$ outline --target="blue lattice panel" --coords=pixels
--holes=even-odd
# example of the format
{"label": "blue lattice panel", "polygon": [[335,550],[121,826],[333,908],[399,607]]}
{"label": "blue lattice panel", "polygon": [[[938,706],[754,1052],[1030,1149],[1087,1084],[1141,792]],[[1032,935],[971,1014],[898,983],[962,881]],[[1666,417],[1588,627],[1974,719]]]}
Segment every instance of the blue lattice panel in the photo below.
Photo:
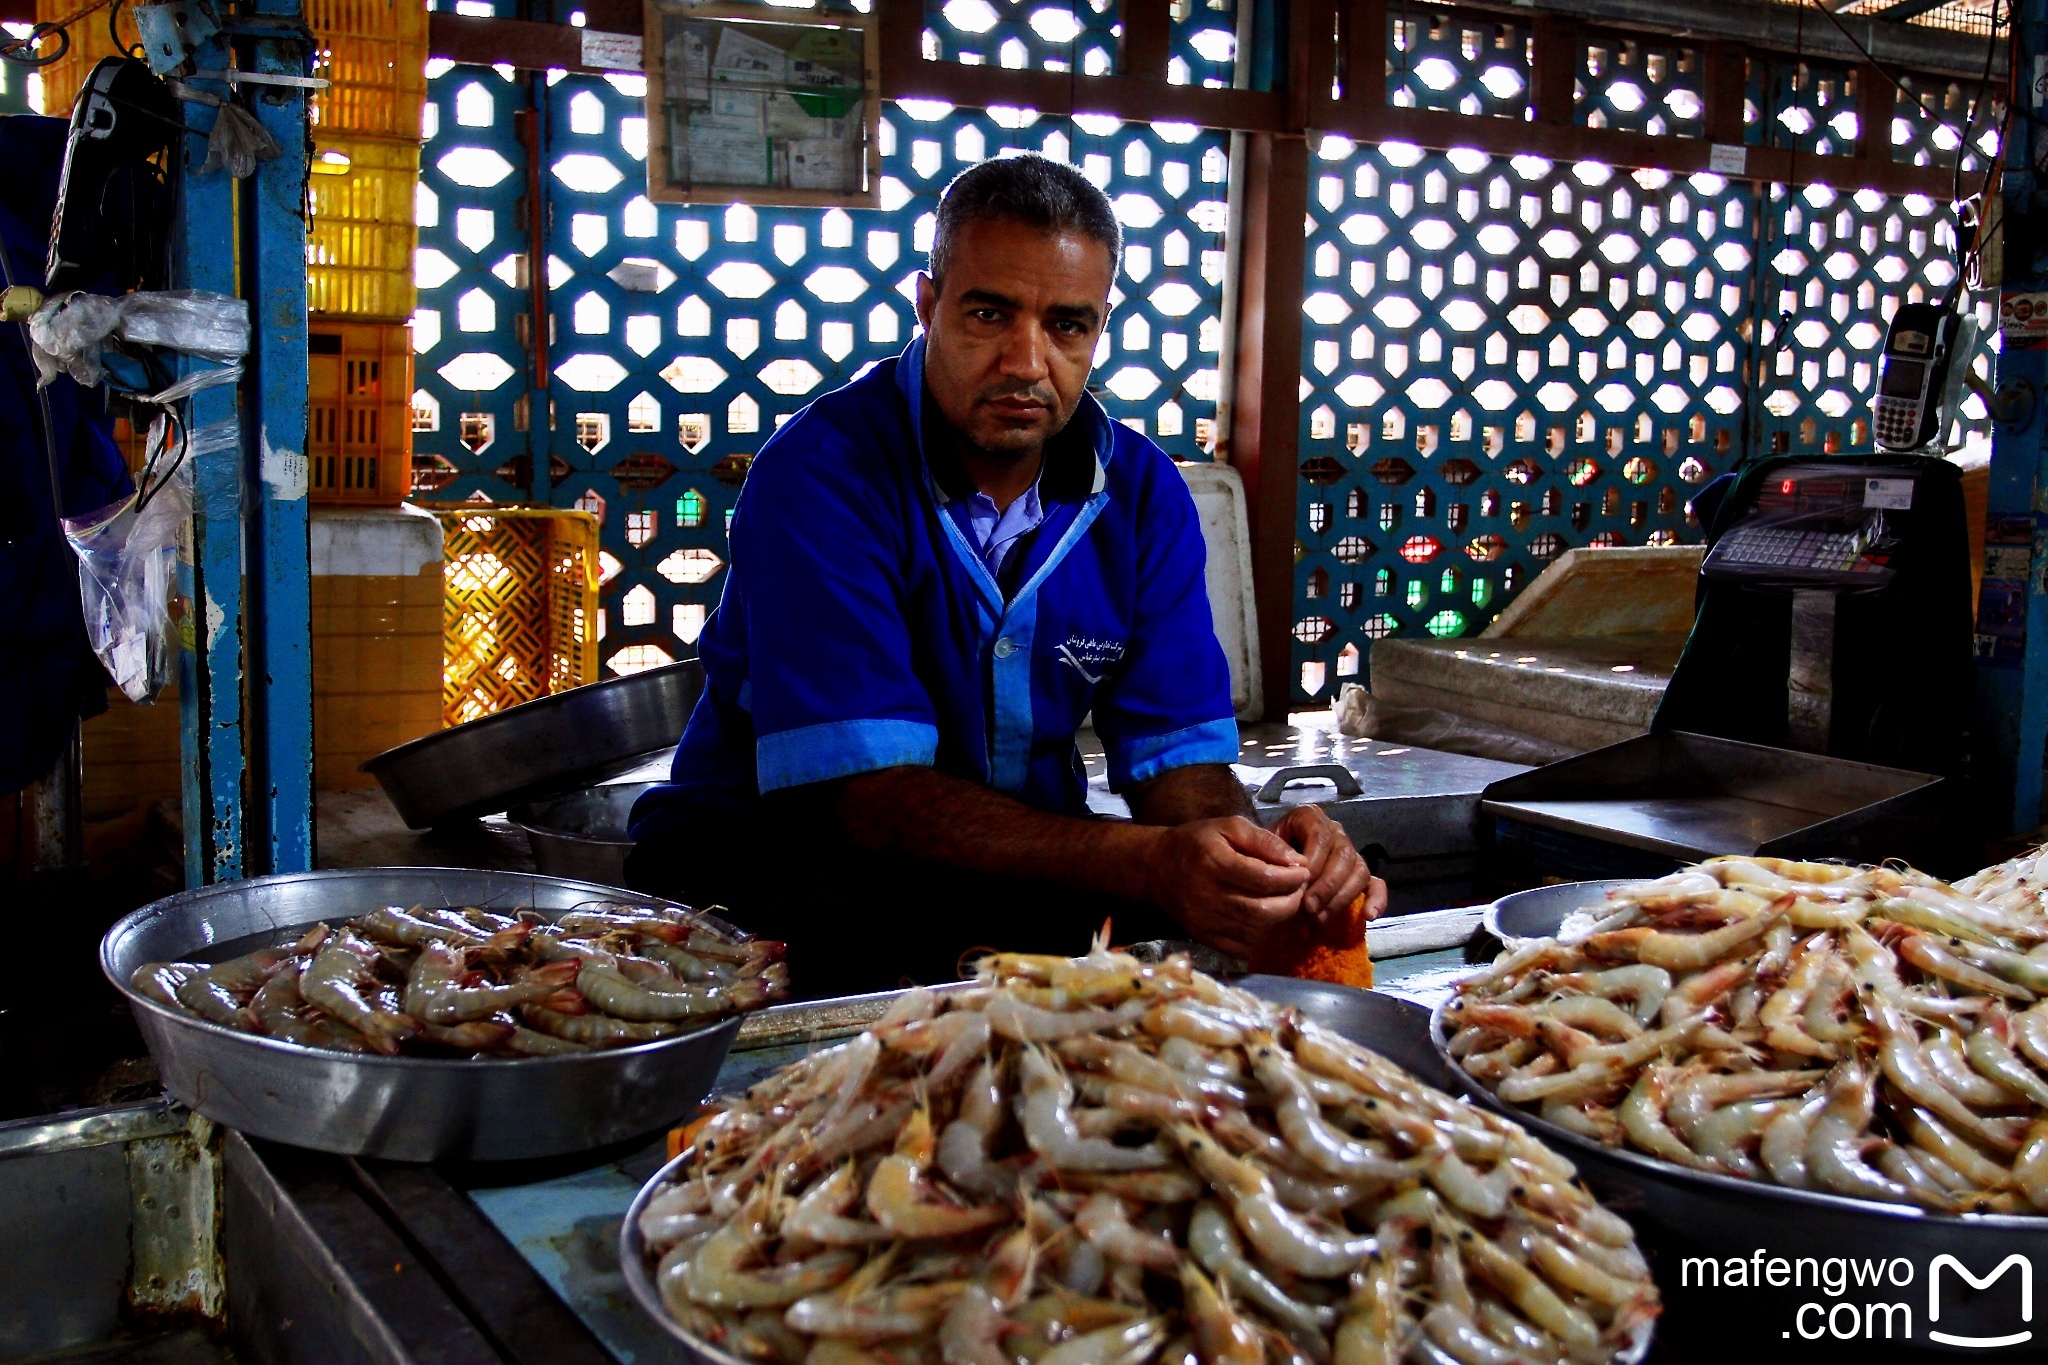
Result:
{"label": "blue lattice panel", "polygon": [[[1120,72],[1120,10],[1116,0],[926,0],[922,49],[927,59],[1098,75]],[[1224,88],[1231,84],[1235,57],[1233,0],[1172,0],[1168,82]]]}
{"label": "blue lattice panel", "polygon": [[[644,197],[644,100],[640,78],[564,76],[548,87],[548,270],[555,329],[549,352],[555,427],[548,435],[554,502],[593,510],[603,522],[605,663],[619,671],[687,654],[723,583],[726,518],[750,459],[779,421],[907,343],[915,326],[912,302],[941,188],[965,166],[1011,147],[1045,152],[1080,166],[1115,202],[1128,237],[1112,326],[1097,357],[1096,392],[1111,412],[1184,457],[1201,458],[1214,415],[1219,328],[1226,139],[1191,127],[960,111],[929,103],[890,105],[882,119],[883,209],[862,211],[654,205]],[[421,232],[418,405],[436,429],[417,433],[416,448],[446,481],[439,497],[520,495],[527,435],[515,428],[527,361],[513,323],[530,305],[514,255],[526,248],[512,214],[521,184],[492,158],[520,164],[510,116],[525,91],[488,68],[458,67],[435,75],[423,183],[434,208]]]}
{"label": "blue lattice panel", "polygon": [[1452,15],[1425,8],[1389,7],[1387,15],[1388,53],[1385,96],[1390,105],[1524,119],[1529,110],[1530,56],[1527,26],[1510,21],[1484,22],[1469,13]]}
{"label": "blue lattice panel", "polygon": [[1671,40],[1602,34],[1581,41],[1574,85],[1575,119],[1581,126],[1695,138],[1704,135],[1704,62],[1699,49]]}
{"label": "blue lattice panel", "polygon": [[1338,682],[1361,675],[1372,640],[1395,634],[1465,635],[1479,630],[1556,554],[1574,545],[1672,543],[1686,535],[1689,490],[1733,465],[1739,449],[1744,357],[1738,338],[1750,304],[1752,197],[1720,180],[1460,152],[1437,155],[1395,143],[1368,149],[1325,138],[1314,166],[1302,437],[1304,492],[1297,534],[1296,700],[1327,700]]}

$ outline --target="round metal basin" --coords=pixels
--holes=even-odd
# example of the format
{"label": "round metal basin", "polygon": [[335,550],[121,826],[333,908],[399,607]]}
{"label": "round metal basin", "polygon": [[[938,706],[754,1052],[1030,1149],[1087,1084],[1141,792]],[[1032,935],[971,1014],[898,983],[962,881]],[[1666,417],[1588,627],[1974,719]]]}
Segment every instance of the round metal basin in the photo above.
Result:
{"label": "round metal basin", "polygon": [[[250,1135],[332,1153],[410,1161],[527,1159],[571,1154],[654,1132],[690,1113],[709,1092],[741,1021],[734,1016],[687,1034],[635,1046],[559,1057],[473,1060],[358,1055],[307,1047],[223,1027],[145,998],[128,985],[133,969],[146,962],[214,956],[210,949],[260,936],[286,943],[316,921],[335,922],[386,904],[527,908],[556,913],[619,894],[604,885],[507,872],[407,868],[328,871],[250,879],[187,892],[145,906],[116,923],[101,943],[101,967],[127,999],[169,1094],[201,1114]],[[707,925],[737,937],[737,932],[707,916]],[[673,904],[641,896],[641,904]]]}
{"label": "round metal basin", "polygon": [[594,785],[628,772],[677,744],[703,686],[702,664],[693,659],[581,687],[531,702],[396,747],[365,761],[360,769],[376,778],[409,828],[421,829],[501,811],[515,804]]}
{"label": "round metal basin", "polygon": [[629,782],[592,787],[519,805],[506,812],[510,820],[528,833],[537,869],[540,873],[623,887],[626,859],[634,844],[626,832],[631,809],[640,796],[658,782]]}
{"label": "round metal basin", "polygon": [[1638,883],[1641,879],[1612,879],[1558,884],[1510,894],[1493,902],[1484,913],[1482,922],[1487,931],[1504,943],[1511,945],[1526,939],[1554,936],[1565,919],[1575,911],[1601,905],[1609,891]]}

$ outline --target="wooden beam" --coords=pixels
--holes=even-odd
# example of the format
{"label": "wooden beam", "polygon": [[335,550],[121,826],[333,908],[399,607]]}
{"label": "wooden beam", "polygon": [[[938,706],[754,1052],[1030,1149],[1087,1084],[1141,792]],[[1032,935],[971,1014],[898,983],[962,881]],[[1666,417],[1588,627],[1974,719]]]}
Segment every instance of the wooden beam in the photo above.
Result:
{"label": "wooden beam", "polygon": [[1532,23],[1533,50],[1529,103],[1537,123],[1557,127],[1569,127],[1575,122],[1575,95],[1581,40],[1578,25],[1567,19],[1538,15]]}
{"label": "wooden beam", "polygon": [[1307,263],[1303,225],[1308,201],[1308,146],[1303,139],[1256,133],[1246,138],[1238,324],[1235,346],[1235,404],[1229,416],[1228,450],[1245,486],[1252,543],[1252,567],[1267,718],[1285,719],[1293,689],[1294,551],[1299,479],[1299,392],[1303,324],[1299,298]]}
{"label": "wooden beam", "polygon": [[1386,104],[1386,65],[1388,45],[1388,25],[1385,0],[1350,0],[1340,10],[1344,27],[1343,98],[1348,105],[1360,108],[1377,108]]}
{"label": "wooden beam", "polygon": [[[1614,166],[1662,169],[1683,175],[1706,171],[1713,142],[1741,143],[1744,58],[1740,48],[1705,44],[1707,137],[1685,138],[1576,126],[1570,115],[1568,71],[1546,75],[1544,106],[1552,115],[1563,105],[1564,121],[1525,121],[1392,106],[1370,98],[1378,83],[1356,81],[1342,101],[1328,96],[1336,53],[1326,28],[1334,18],[1329,0],[1295,0],[1291,18],[1298,26],[1289,59],[1295,94],[1174,85],[1130,76],[1087,77],[1065,72],[1007,69],[923,60],[919,46],[923,16],[915,0],[881,0],[882,92],[887,99],[931,99],[965,107],[1013,105],[1056,117],[1079,113],[1107,114],[1130,121],[1173,121],[1260,134],[1298,135],[1308,129],[1340,133],[1359,142],[1405,141],[1432,150],[1467,148],[1504,156],[1528,153],[1556,160],[1595,159]],[[598,72],[581,61],[585,28],[434,12],[430,14],[430,54],[456,62]],[[1797,156],[1797,179],[1847,191],[1869,188],[1888,194],[1923,194],[1944,202],[1952,187],[1949,171],[1891,161],[1888,119],[1865,119],[1857,156]],[[1794,154],[1784,149],[1753,146],[1747,149],[1747,179],[1791,181]],[[1863,97],[1881,99],[1890,82],[1872,79]],[[1547,40],[1551,51],[1575,51],[1554,31]]]}
{"label": "wooden beam", "polygon": [[1170,0],[1122,0],[1119,13],[1122,29],[1119,74],[1125,78],[1166,82],[1170,53],[1171,25]]}
{"label": "wooden beam", "polygon": [[1748,57],[1745,50],[1737,44],[1716,41],[1702,44],[1703,134],[1708,143],[1740,146],[1744,141]]}

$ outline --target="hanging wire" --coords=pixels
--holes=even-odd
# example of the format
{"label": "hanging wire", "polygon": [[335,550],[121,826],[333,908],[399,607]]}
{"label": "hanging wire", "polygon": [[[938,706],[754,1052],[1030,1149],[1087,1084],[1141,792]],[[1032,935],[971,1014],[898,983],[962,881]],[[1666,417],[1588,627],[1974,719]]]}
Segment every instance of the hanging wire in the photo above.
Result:
{"label": "hanging wire", "polygon": [[[45,67],[59,60],[67,54],[71,46],[70,27],[101,9],[118,4],[122,0],[94,0],[90,4],[59,20],[36,23],[25,36],[0,39],[0,58],[30,68]],[[41,55],[38,50],[52,34],[61,40],[55,52]]]}

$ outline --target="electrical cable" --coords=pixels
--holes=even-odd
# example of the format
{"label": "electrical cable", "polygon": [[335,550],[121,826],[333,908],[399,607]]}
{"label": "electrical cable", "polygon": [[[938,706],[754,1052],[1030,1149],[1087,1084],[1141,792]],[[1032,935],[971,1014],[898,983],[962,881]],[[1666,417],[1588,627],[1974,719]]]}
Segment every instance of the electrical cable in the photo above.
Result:
{"label": "electrical cable", "polygon": [[[0,58],[20,65],[37,68],[49,65],[62,58],[70,49],[69,27],[117,0],[94,0],[89,4],[60,20],[36,23],[24,36],[0,40]],[[53,32],[64,40],[56,52],[45,56],[34,55],[41,44]]]}

